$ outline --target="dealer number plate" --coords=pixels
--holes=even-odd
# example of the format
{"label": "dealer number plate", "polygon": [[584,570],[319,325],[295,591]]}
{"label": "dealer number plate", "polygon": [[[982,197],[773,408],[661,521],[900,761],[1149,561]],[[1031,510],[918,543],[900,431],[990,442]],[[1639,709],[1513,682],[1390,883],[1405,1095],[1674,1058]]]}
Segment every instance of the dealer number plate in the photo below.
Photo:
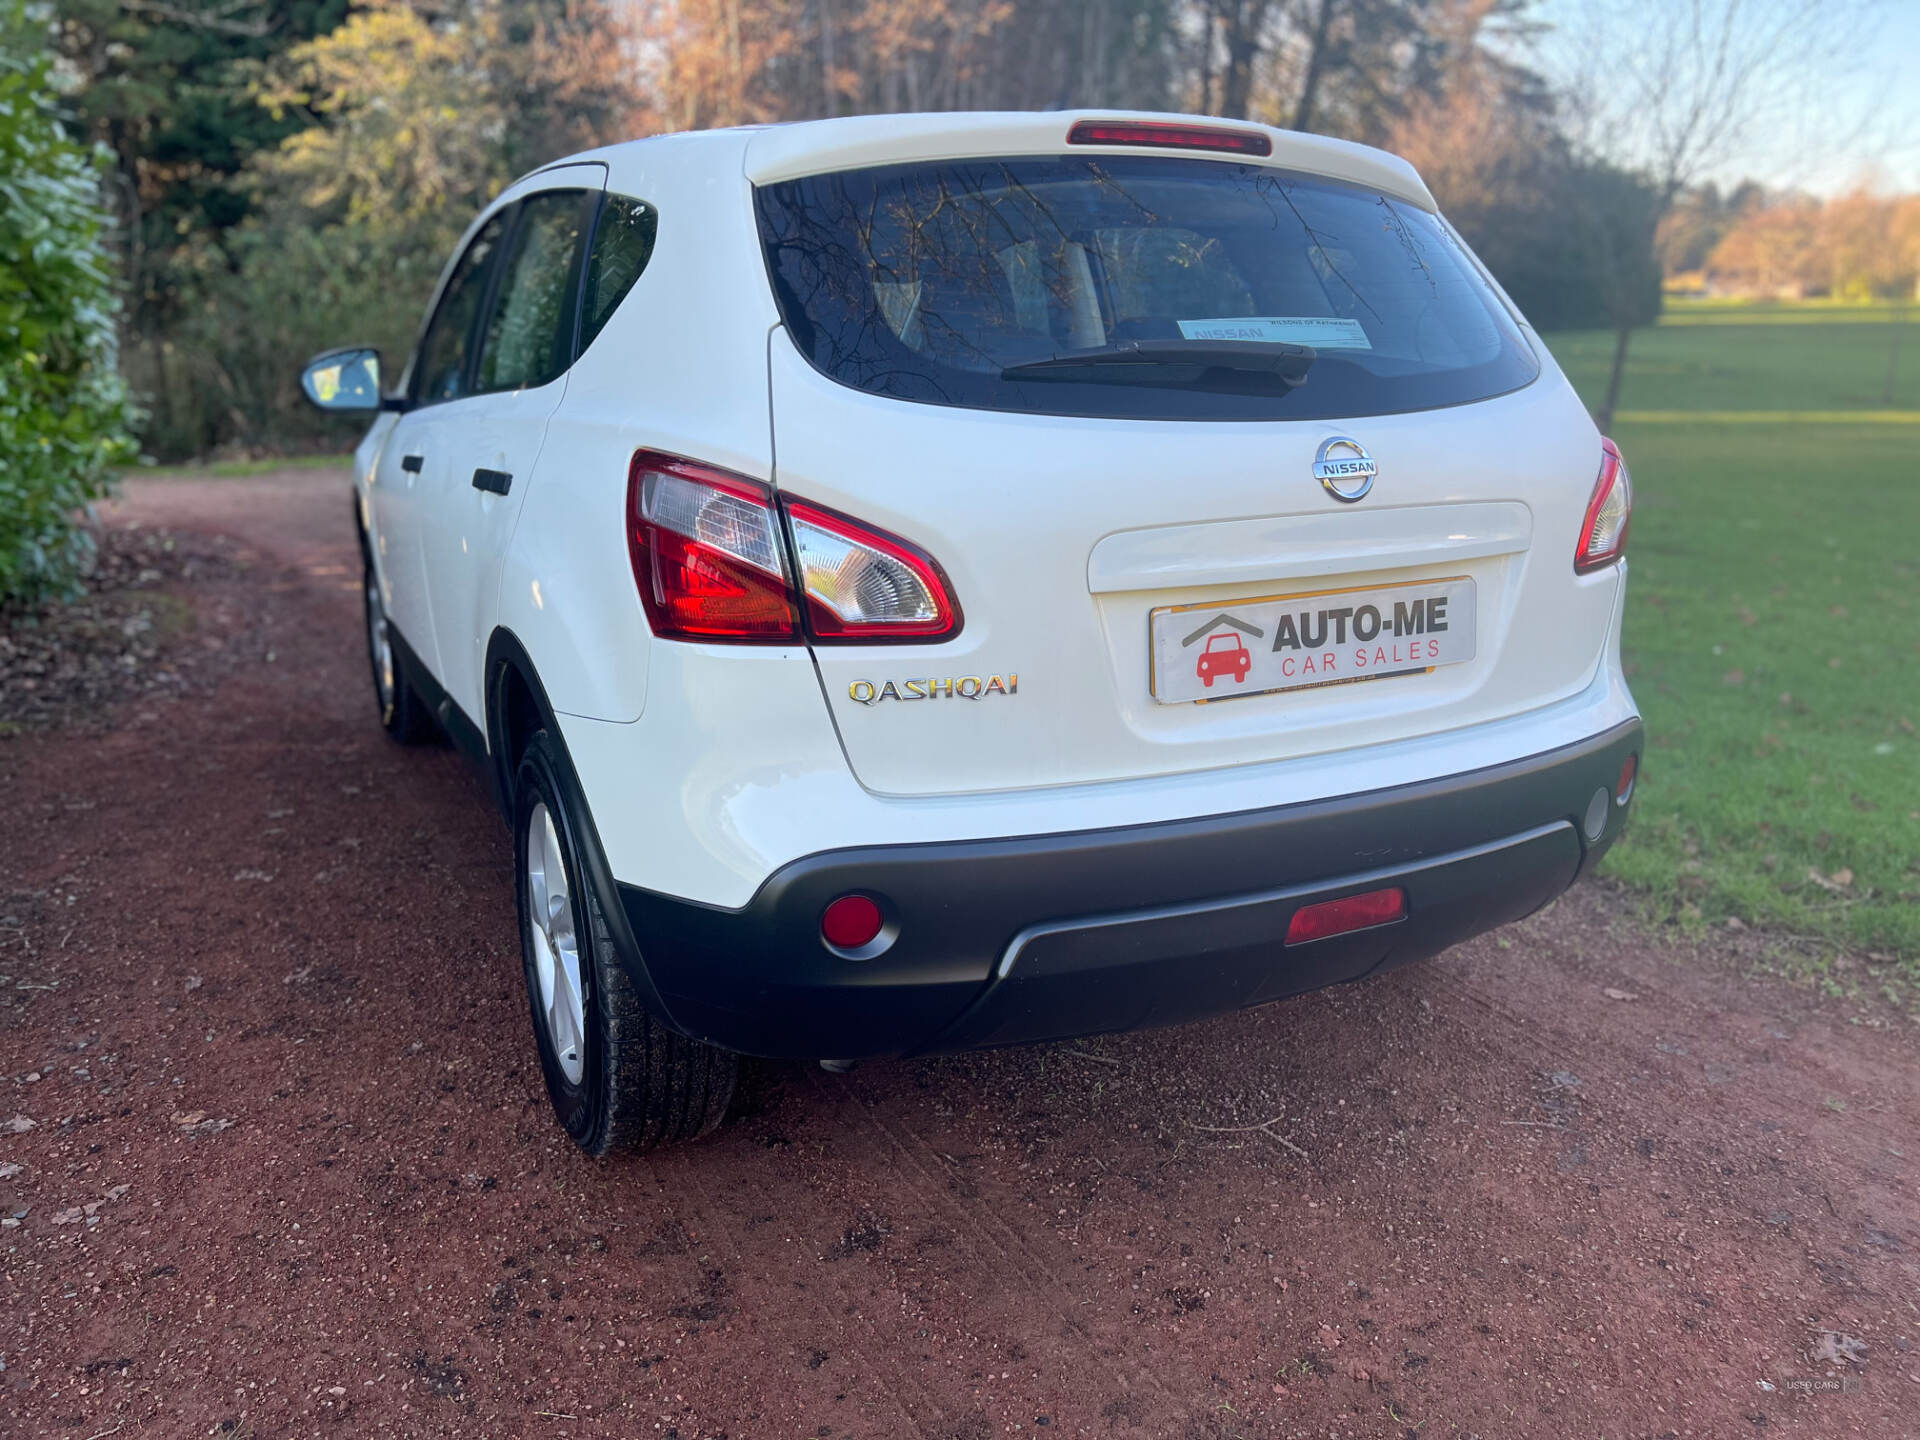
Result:
{"label": "dealer number plate", "polygon": [[1469,577],[1452,577],[1391,586],[1342,589],[1211,604],[1160,607],[1150,612],[1150,687],[1157,702],[1176,704],[1421,673],[1474,658],[1476,637],[1475,584]]}

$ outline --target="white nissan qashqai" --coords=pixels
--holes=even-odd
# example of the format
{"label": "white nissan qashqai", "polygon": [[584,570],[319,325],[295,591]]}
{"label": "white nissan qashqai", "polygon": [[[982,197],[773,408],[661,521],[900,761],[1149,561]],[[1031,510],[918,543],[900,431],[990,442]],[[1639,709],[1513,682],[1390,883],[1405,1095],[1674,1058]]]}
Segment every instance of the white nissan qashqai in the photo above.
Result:
{"label": "white nissan qashqai", "polygon": [[322,407],[378,411],[355,462],[373,681],[386,729],[403,741],[443,729],[482,763],[513,829],[526,983],[545,1082],[566,1130],[592,1153],[698,1135],[724,1115],[740,1055],[837,1061],[1039,1041],[1188,1020],[1379,972],[1536,910],[1589,868],[1622,831],[1643,737],[1618,657],[1630,480],[1545,348],[1397,157],[1332,139],[1182,116],[1041,113],[872,117],[646,138],[549,166],[512,185],[475,221],[438,288],[409,365],[386,392],[374,352],[337,349],[309,364],[303,385]]}

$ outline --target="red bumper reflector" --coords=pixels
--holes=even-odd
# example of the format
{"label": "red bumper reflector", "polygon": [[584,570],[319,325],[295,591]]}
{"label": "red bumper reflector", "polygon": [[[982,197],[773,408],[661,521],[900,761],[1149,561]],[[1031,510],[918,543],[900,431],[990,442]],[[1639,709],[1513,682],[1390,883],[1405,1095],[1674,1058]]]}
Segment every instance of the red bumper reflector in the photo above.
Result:
{"label": "red bumper reflector", "polygon": [[1072,126],[1068,136],[1068,144],[1106,145],[1195,150],[1212,150],[1266,157],[1272,153],[1271,137],[1257,130],[1174,123],[1081,120]]}
{"label": "red bumper reflector", "polygon": [[1637,753],[1629,755],[1623,764],[1615,789],[1616,802],[1623,805],[1630,799],[1637,776]]}
{"label": "red bumper reflector", "polygon": [[1296,911],[1289,923],[1286,944],[1298,944],[1387,924],[1404,918],[1408,910],[1404,889],[1392,887],[1310,905]]}
{"label": "red bumper reflector", "polygon": [[841,949],[854,950],[866,946],[878,936],[884,924],[882,913],[876,902],[864,895],[849,894],[841,896],[829,903],[822,914],[821,933],[827,943]]}

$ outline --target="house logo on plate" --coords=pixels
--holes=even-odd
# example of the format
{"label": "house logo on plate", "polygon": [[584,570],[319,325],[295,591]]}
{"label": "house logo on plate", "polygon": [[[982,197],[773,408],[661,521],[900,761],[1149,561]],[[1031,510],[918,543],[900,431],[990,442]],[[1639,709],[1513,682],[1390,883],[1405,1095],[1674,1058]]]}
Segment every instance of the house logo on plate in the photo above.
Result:
{"label": "house logo on plate", "polygon": [[1355,440],[1343,435],[1326,439],[1319,447],[1313,465],[1314,476],[1334,499],[1350,503],[1362,499],[1370,490],[1377,473],[1377,467],[1369,452]]}
{"label": "house logo on plate", "polygon": [[1210,690],[1217,679],[1230,675],[1236,686],[1245,682],[1253,662],[1252,655],[1241,638],[1242,634],[1258,639],[1264,638],[1264,629],[1222,611],[1211,620],[1183,638],[1182,647],[1188,647],[1204,639],[1205,643],[1197,658],[1195,674]]}

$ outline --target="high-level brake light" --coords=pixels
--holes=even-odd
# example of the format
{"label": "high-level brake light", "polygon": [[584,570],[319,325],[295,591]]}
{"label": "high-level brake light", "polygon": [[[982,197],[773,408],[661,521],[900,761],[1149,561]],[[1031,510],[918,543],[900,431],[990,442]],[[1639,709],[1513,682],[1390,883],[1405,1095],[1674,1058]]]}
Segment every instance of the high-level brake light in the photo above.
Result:
{"label": "high-level brake light", "polygon": [[1165,122],[1081,120],[1072,126],[1067,137],[1069,144],[1125,146],[1186,150],[1209,150],[1259,156],[1272,155],[1271,137],[1259,130]]}

